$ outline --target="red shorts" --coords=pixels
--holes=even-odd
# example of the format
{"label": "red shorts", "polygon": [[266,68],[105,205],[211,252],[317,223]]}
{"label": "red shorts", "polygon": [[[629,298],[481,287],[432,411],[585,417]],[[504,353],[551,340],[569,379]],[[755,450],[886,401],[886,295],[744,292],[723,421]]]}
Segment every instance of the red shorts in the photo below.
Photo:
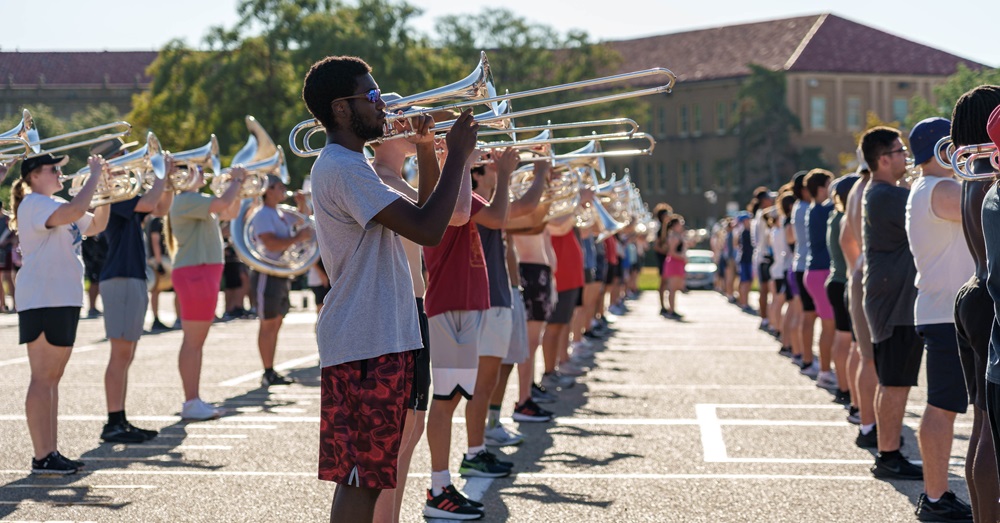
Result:
{"label": "red shorts", "polygon": [[321,409],[320,422],[319,479],[336,483],[372,489],[396,489],[398,455],[406,408],[411,392],[415,360],[413,350],[323,368],[321,380]]}
{"label": "red shorts", "polygon": [[203,264],[201,265],[187,266],[173,269],[171,274],[172,282],[180,307],[180,317],[182,321],[211,321],[215,320],[215,314],[223,268],[223,264]]}
{"label": "red shorts", "polygon": [[686,273],[686,262],[683,258],[673,257],[667,257],[662,268],[662,273],[664,278],[680,277],[684,277]]}

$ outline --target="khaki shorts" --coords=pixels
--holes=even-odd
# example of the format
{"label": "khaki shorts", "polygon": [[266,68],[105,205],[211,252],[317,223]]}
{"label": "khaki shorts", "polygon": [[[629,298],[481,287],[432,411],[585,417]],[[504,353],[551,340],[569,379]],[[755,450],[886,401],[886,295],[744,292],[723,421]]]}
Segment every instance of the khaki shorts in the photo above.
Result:
{"label": "khaki shorts", "polygon": [[104,322],[107,338],[112,339],[122,339],[132,342],[138,341],[142,335],[145,316],[149,300],[146,280],[134,278],[112,278],[100,282],[99,290],[104,306]]}
{"label": "khaki shorts", "polygon": [[863,308],[863,295],[862,272],[859,270],[854,272],[851,278],[849,290],[850,308],[850,313],[854,334],[863,358],[870,360],[874,360],[874,352],[871,335],[866,317]]}

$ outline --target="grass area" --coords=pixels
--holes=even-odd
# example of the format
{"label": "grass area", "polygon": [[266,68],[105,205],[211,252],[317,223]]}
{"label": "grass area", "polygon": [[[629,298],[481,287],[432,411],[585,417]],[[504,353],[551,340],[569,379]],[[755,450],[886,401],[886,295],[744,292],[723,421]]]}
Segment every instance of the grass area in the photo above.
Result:
{"label": "grass area", "polygon": [[653,290],[658,290],[660,281],[659,272],[656,267],[642,267],[638,280],[638,287],[640,291]]}

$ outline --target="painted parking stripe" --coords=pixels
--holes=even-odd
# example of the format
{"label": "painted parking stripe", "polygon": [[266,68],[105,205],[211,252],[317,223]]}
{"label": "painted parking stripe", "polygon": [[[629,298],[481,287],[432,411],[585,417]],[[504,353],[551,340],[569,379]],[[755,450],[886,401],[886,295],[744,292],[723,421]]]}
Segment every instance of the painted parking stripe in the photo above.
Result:
{"label": "painted parking stripe", "polygon": [[[291,368],[318,363],[319,357],[317,353],[286,361],[273,367],[277,371],[283,371]],[[251,381],[261,379],[261,371],[257,370],[219,383],[219,386],[228,387],[239,385]]]}

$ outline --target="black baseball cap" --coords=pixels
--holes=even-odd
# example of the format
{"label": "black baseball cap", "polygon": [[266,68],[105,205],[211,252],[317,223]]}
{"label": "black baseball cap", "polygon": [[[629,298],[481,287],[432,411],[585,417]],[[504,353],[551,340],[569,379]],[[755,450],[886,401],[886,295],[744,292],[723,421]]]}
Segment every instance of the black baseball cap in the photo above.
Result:
{"label": "black baseball cap", "polygon": [[42,155],[31,157],[24,160],[21,164],[20,170],[22,178],[26,176],[31,172],[38,168],[48,165],[64,166],[69,160],[69,156],[55,156],[50,153],[47,153]]}

